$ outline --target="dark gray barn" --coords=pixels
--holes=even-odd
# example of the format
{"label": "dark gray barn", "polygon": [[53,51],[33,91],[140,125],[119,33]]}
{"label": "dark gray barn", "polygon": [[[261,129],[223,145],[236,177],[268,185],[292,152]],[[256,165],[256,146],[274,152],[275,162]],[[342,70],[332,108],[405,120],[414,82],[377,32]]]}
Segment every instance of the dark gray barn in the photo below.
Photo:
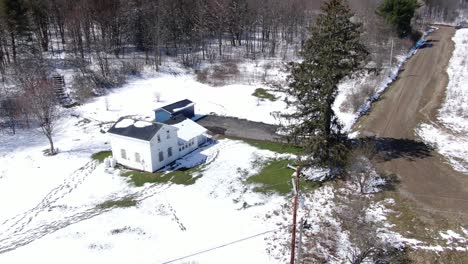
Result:
{"label": "dark gray barn", "polygon": [[183,115],[185,117],[190,119],[194,117],[195,116],[194,109],[194,104],[195,103],[190,100],[186,99],[179,101],[162,107],[154,110],[155,114],[155,121],[158,122],[164,122],[175,116],[179,115]]}

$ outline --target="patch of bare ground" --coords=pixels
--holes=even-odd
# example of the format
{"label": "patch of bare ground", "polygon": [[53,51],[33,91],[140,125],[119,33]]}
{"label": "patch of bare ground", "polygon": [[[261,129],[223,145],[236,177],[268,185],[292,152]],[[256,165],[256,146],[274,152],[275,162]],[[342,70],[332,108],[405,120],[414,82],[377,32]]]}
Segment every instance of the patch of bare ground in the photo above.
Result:
{"label": "patch of bare ground", "polygon": [[[406,239],[415,240],[422,242],[421,246],[429,247],[429,249],[423,248],[407,247],[407,255],[412,263],[468,263],[468,252],[459,249],[464,248],[468,248],[467,240],[458,240],[445,239],[441,236],[441,232],[445,232],[451,230],[463,236],[464,234],[462,228],[467,228],[462,224],[468,222],[468,214],[429,209],[420,206],[411,199],[406,198],[397,192],[387,191],[375,195],[373,198],[374,202],[378,202],[390,199],[393,199],[394,203],[388,207],[387,221],[391,226],[388,230],[396,232],[401,235]],[[434,250],[438,247],[443,250]]]}

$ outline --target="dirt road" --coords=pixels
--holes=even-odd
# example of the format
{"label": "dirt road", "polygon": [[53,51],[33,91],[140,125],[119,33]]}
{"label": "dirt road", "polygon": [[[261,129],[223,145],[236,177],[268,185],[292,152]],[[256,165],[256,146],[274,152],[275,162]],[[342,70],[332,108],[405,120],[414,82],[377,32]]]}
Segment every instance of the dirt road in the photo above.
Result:
{"label": "dirt road", "polygon": [[375,103],[370,113],[366,116],[356,125],[355,129],[361,131],[361,135],[374,135],[384,151],[388,154],[385,159],[378,162],[378,166],[385,171],[397,174],[401,180],[400,190],[404,195],[413,199],[421,205],[432,209],[452,211],[468,215],[468,176],[455,171],[446,162],[442,156],[419,140],[415,134],[415,130],[421,122],[436,121],[436,114],[443,100],[448,81],[446,70],[454,48],[454,44],[451,40],[456,30],[450,27],[441,27],[428,36],[428,45],[421,49],[404,65],[404,69],[397,80],[388,89],[379,101]]}

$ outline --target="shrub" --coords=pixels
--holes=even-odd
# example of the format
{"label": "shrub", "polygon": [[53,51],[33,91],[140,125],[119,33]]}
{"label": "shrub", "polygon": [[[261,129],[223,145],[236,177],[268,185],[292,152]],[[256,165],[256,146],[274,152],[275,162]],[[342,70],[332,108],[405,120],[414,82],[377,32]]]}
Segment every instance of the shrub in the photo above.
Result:
{"label": "shrub", "polygon": [[73,76],[72,87],[78,100],[83,101],[95,95],[94,91],[98,88],[97,87],[95,83],[91,77],[87,77],[80,74],[77,74]]}
{"label": "shrub", "polygon": [[213,66],[212,70],[206,69],[196,71],[197,81],[215,86],[220,86],[225,85],[231,81],[237,78],[240,72],[238,68],[237,63],[233,61],[229,61],[222,64]]}
{"label": "shrub", "polygon": [[192,52],[190,52],[188,53],[182,54],[182,64],[186,67],[194,67],[201,64],[201,59],[199,55]]}
{"label": "shrub", "polygon": [[209,73],[208,69],[202,69],[204,70],[200,70],[196,71],[196,73],[197,81],[201,83],[207,83],[208,79]]}
{"label": "shrub", "polygon": [[122,62],[122,66],[120,70],[121,74],[129,76],[139,76],[141,73],[143,69],[143,64],[140,62],[136,60],[134,60],[130,62]]}
{"label": "shrub", "polygon": [[261,99],[266,99],[272,101],[276,101],[277,99],[274,95],[270,93],[265,89],[261,88],[257,88],[253,94],[252,95]]}
{"label": "shrub", "polygon": [[216,86],[220,86],[224,85],[228,83],[229,79],[234,79],[238,76],[239,72],[238,65],[234,62],[226,62],[226,63],[219,65],[217,65],[213,67],[213,71],[211,75],[212,85]]}

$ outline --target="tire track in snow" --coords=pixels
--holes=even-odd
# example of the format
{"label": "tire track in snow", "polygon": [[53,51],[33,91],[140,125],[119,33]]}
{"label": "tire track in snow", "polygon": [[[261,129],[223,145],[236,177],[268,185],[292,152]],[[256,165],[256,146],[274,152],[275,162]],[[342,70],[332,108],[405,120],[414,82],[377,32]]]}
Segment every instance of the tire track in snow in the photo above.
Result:
{"label": "tire track in snow", "polygon": [[86,164],[82,167],[72,173],[72,175],[66,178],[64,182],[50,191],[41,201],[41,202],[31,209],[6,220],[1,223],[0,226],[1,229],[6,229],[6,232],[2,230],[0,238],[6,235],[13,233],[20,232],[24,226],[32,221],[32,219],[45,209],[50,207],[54,203],[65,196],[70,193],[80,185],[92,172],[96,167],[98,163],[95,161],[91,161]]}
{"label": "tire track in snow", "polygon": [[[7,252],[28,244],[49,234],[53,233],[70,225],[92,218],[115,208],[116,207],[106,208],[102,208],[95,205],[91,205],[86,207],[79,207],[74,210],[66,209],[66,213],[70,213],[67,215],[61,215],[60,219],[53,218],[53,221],[43,222],[38,225],[27,225],[31,222],[23,223],[23,225],[12,233],[6,234],[1,233],[0,240],[0,254]],[[140,202],[164,191],[169,188],[172,184],[161,185],[160,183],[155,183],[143,189],[133,193],[107,200],[108,201],[116,201],[127,198],[131,198],[137,202]],[[53,208],[49,206],[43,207],[38,205],[34,209],[39,210],[38,212],[34,211],[34,215],[31,219],[43,212],[48,213],[48,209]],[[54,200],[59,200],[60,198]]]}
{"label": "tire track in snow", "polygon": [[[7,232],[0,231],[0,254],[7,252],[28,244],[49,234],[53,233],[70,225],[84,221],[114,209],[116,207],[106,208],[101,208],[95,205],[90,205],[82,207],[66,208],[59,217],[48,218],[49,221],[42,221],[35,225],[31,224],[33,219],[37,217],[42,213],[49,213],[60,206],[53,206],[58,201],[74,190],[94,171],[99,163],[92,161],[77,170],[60,185],[49,192],[38,205],[28,211],[6,220],[1,224],[0,228],[9,223]],[[116,201],[127,198],[140,202],[153,196],[163,192],[173,185],[169,184],[154,183],[135,192],[122,196],[114,197],[106,201]],[[224,143],[216,146],[212,153],[208,156],[206,161],[209,167],[212,161],[218,157],[220,150],[239,143],[230,141],[228,144]],[[174,209],[170,206],[171,215],[182,230],[186,227],[179,220]]]}

